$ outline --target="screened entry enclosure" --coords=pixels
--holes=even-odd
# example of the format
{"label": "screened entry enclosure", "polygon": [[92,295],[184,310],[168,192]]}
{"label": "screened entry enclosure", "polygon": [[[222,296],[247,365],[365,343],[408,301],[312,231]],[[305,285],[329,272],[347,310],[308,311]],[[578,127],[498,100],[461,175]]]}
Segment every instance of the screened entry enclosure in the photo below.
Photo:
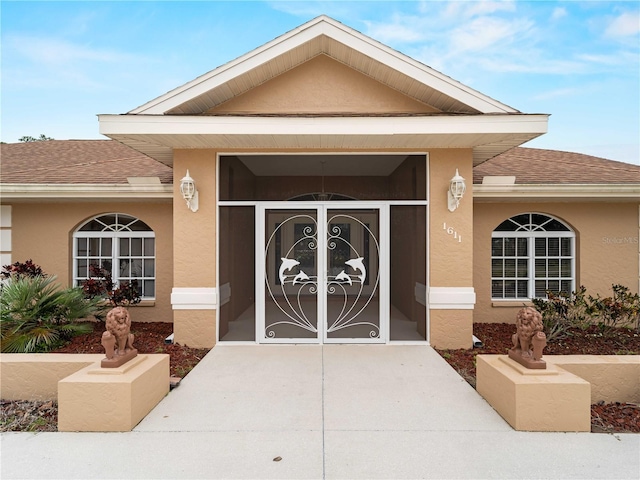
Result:
{"label": "screened entry enclosure", "polygon": [[[292,166],[294,158],[264,156],[258,158],[222,157],[220,162],[219,261],[220,292],[219,333],[220,341],[249,341],[263,343],[385,343],[389,341],[426,341],[426,304],[420,294],[426,287],[426,159],[424,155],[375,157],[376,167],[367,168],[366,156],[301,157],[306,164]],[[271,161],[280,167],[275,170],[316,173],[320,175],[260,175],[262,166],[255,163],[259,160],[267,164]]]}

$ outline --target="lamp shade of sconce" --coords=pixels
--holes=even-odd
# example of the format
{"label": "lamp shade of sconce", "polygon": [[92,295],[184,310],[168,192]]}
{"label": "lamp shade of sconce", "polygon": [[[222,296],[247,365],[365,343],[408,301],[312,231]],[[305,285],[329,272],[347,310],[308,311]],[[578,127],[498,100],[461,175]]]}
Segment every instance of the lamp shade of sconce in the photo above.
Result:
{"label": "lamp shade of sconce", "polygon": [[460,201],[463,197],[466,189],[465,179],[459,175],[458,169],[456,169],[456,172],[453,178],[451,179],[448,191],[448,207],[449,211],[453,212],[458,208]]}
{"label": "lamp shade of sconce", "polygon": [[180,180],[180,190],[183,198],[186,202],[187,206],[192,212],[196,212],[198,209],[198,192],[196,188],[195,182],[189,173],[189,169],[184,177]]}

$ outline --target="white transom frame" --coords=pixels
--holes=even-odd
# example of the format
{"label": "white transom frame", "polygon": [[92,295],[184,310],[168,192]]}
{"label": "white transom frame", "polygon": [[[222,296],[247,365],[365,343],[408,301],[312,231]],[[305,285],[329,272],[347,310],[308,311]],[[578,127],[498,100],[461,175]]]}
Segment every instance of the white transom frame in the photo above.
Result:
{"label": "white transom frame", "polygon": [[[383,313],[389,311],[389,205],[381,202],[365,202],[352,201],[348,202],[259,202],[256,206],[256,239],[255,243],[256,281],[256,342],[264,343],[388,343],[389,333],[389,317]],[[378,264],[379,279],[378,290],[378,313],[380,333],[379,338],[328,338],[327,325],[327,288],[326,284],[327,238],[323,227],[319,228],[318,243],[317,252],[318,278],[317,303],[317,329],[318,335],[314,338],[265,338],[266,283],[264,276],[267,268],[265,254],[265,238],[267,210],[299,211],[315,212],[317,224],[322,227],[327,224],[329,210],[353,211],[364,210],[377,210],[379,219],[379,236],[377,240],[380,244]]]}

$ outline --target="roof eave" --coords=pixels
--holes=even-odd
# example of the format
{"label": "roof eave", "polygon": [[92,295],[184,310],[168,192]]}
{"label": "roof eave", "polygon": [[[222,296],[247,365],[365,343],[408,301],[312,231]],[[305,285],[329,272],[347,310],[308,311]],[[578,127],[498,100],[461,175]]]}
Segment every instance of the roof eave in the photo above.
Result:
{"label": "roof eave", "polygon": [[637,201],[640,196],[640,184],[530,184],[496,185],[473,184],[473,196],[474,202],[515,202],[538,201],[551,202],[555,201],[564,202],[599,202],[607,201],[630,202]]}
{"label": "roof eave", "polygon": [[325,36],[339,42],[371,59],[435,89],[482,113],[519,113],[517,110],[463,84],[361,33],[326,16],[320,16],[225,64],[130,111],[131,114],[164,114],[237,77],[244,74],[289,52],[320,36]]}
{"label": "roof eave", "polygon": [[17,201],[44,200],[93,201],[143,201],[151,200],[164,201],[173,199],[173,184],[149,185],[107,184],[34,184],[2,183],[0,187],[0,192],[3,202]]}
{"label": "roof eave", "polygon": [[296,148],[335,150],[348,149],[378,149],[382,146],[387,149],[446,148],[474,148],[474,165],[533,139],[547,132],[548,114],[443,115],[431,116],[340,117],[260,116],[192,116],[129,115],[99,115],[100,133],[125,144],[168,165],[172,165],[172,150],[179,148],[202,148],[224,150],[243,148],[281,150]]}

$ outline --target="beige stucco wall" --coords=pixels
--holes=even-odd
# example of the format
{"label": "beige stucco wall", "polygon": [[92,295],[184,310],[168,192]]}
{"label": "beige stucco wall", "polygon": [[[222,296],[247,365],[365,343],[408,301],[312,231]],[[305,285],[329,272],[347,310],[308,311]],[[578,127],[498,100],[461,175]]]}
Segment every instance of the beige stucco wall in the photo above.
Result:
{"label": "beige stucco wall", "polygon": [[638,291],[639,264],[638,241],[638,202],[614,203],[587,202],[579,203],[521,203],[476,203],[473,221],[474,235],[474,283],[477,299],[474,322],[509,322],[514,323],[517,310],[522,306],[520,302],[491,302],[491,232],[504,220],[520,213],[537,212],[554,216],[564,221],[572,227],[576,234],[576,286],[584,285],[589,293],[611,296],[611,284],[621,284],[630,288],[634,293]]}
{"label": "beige stucco wall", "polygon": [[104,358],[104,354],[14,354],[2,353],[0,357],[0,398],[7,400],[39,400],[44,401],[51,400],[56,401],[58,394],[58,382],[72,374],[92,364],[99,362]]}
{"label": "beige stucco wall", "polygon": [[564,431],[589,432],[591,428],[590,415],[591,394],[589,382],[563,369],[549,364],[546,369],[529,370],[504,355],[478,355],[476,359],[477,365],[477,392],[515,429],[521,431],[545,431],[549,432]]}
{"label": "beige stucco wall", "polygon": [[113,202],[92,203],[74,202],[42,203],[13,203],[12,208],[12,262],[31,260],[42,267],[45,273],[57,276],[59,283],[63,286],[72,286],[72,233],[85,221],[95,216],[107,213],[122,213],[137,217],[152,228],[156,236],[156,301],[143,306],[132,307],[131,312],[133,321],[172,321],[170,298],[173,275],[173,231],[171,217],[171,204],[167,202],[161,203],[125,203]]}
{"label": "beige stucco wall", "polygon": [[[174,241],[173,246],[174,267],[173,289],[189,288],[217,288],[216,267],[216,217],[217,213],[216,184],[216,152],[212,150],[174,150],[174,195],[176,199],[173,208]],[[178,343],[196,348],[210,348],[216,343],[216,312],[213,308],[174,310],[174,340]],[[180,180],[188,171],[195,182],[198,193],[198,212],[192,212],[186,205],[180,194]]]}
{"label": "beige stucco wall", "polygon": [[[473,222],[474,208],[470,186],[472,181],[472,150],[449,149],[445,150],[431,150],[429,157],[429,211],[429,281],[431,287],[473,287],[473,249],[474,237]],[[469,348],[472,341],[473,309],[453,310],[430,309],[430,343],[439,348]],[[459,206],[453,213],[448,210],[447,193],[451,178],[455,175],[456,167],[461,176],[466,179],[468,189]],[[449,226],[456,234],[448,233]]]}
{"label": "beige stucco wall", "polygon": [[286,73],[212,109],[206,113],[229,113],[237,114],[258,113],[281,114],[302,113],[324,114],[333,113],[425,113],[438,112],[434,108],[410,98],[324,55],[320,55]]}
{"label": "beige stucco wall", "polygon": [[[447,150],[431,150],[429,157],[429,166],[430,190],[429,194],[430,210],[430,282],[432,286],[447,287],[467,287],[473,285],[473,225],[474,207],[471,190],[472,174],[472,150],[449,149]],[[448,210],[447,195],[451,179],[455,174],[456,168],[466,181],[468,189],[459,206],[453,213]],[[457,237],[448,233],[444,225],[455,230]]]}
{"label": "beige stucco wall", "polygon": [[[212,150],[174,150],[174,196],[176,200],[173,207],[174,245],[174,287],[216,287],[216,243],[216,152]],[[195,181],[199,197],[199,208],[196,213],[188,209],[180,193],[180,180],[188,170]]]}
{"label": "beige stucco wall", "polygon": [[101,368],[100,363],[93,364],[61,380],[58,384],[58,431],[110,432],[131,431],[169,392],[169,382],[170,362],[169,355],[163,354],[139,355],[118,368]]}
{"label": "beige stucco wall", "polygon": [[558,366],[589,382],[591,386],[591,405],[603,401],[607,403],[619,402],[626,403],[640,403],[640,355],[545,355],[544,360],[549,364]]}

